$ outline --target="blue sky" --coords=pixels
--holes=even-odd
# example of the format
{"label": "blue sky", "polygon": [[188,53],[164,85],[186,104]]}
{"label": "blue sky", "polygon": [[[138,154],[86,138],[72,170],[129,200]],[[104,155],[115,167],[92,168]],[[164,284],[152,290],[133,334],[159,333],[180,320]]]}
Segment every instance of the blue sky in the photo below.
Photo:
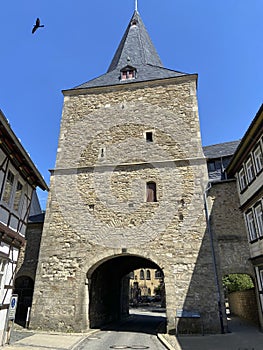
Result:
{"label": "blue sky", "polygon": [[[134,0],[98,0],[94,1],[80,0],[10,0],[1,3],[0,22],[1,52],[0,59],[0,107],[10,123],[12,128],[19,138],[46,181],[49,185],[49,170],[54,168],[63,100],[61,90],[74,87],[106,72],[115,51],[134,11]],[[203,0],[138,0],[138,10],[165,67],[189,73],[198,73],[198,93],[200,122],[203,146],[238,139],[242,137],[262,103],[263,77],[262,61],[263,53],[263,20],[263,0],[223,0],[219,1]],[[45,26],[32,35],[31,31],[37,16]],[[40,191],[39,195],[42,207],[45,208],[46,194]]]}

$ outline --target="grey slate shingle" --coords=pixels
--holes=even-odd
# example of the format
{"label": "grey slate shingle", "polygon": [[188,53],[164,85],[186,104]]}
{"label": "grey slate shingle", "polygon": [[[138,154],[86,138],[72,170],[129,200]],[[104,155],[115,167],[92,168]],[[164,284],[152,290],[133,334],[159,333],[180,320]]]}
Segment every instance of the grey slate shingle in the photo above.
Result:
{"label": "grey slate shingle", "polygon": [[205,146],[204,145],[203,150],[205,157],[209,159],[213,159],[233,155],[238,146],[240,142],[240,140],[236,140],[236,141],[227,142],[213,145]]}
{"label": "grey slate shingle", "polygon": [[[75,87],[75,89],[123,84],[175,77],[187,75],[188,74],[164,68],[160,59],[138,12],[136,10],[131,19],[113,58],[111,63],[106,73],[85,83]],[[137,69],[137,74],[135,79],[120,81],[120,70],[128,65],[129,65]]]}

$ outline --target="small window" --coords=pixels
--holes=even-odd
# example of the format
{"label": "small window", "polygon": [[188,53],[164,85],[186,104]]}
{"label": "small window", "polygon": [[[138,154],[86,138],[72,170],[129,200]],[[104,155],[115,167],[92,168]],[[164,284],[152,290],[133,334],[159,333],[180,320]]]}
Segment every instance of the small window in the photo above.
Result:
{"label": "small window", "polygon": [[247,185],[245,173],[243,167],[239,172],[238,176],[239,178],[240,191],[243,191],[246,187]]}
{"label": "small window", "polygon": [[146,141],[149,142],[153,142],[153,132],[151,131],[147,131],[145,134]]}
{"label": "small window", "polygon": [[255,176],[254,173],[254,169],[253,165],[252,160],[253,159],[249,158],[246,163],[246,167],[247,177],[249,183],[252,182]]}
{"label": "small window", "polygon": [[151,279],[151,274],[150,270],[147,270],[146,273],[146,279],[149,280]]}
{"label": "small window", "polygon": [[156,270],[155,273],[155,279],[161,279],[162,277],[161,271],[160,270]]}
{"label": "small window", "polygon": [[258,173],[262,170],[263,166],[263,158],[262,151],[260,145],[258,145],[255,150],[253,154],[254,156],[256,172]]}
{"label": "small window", "polygon": [[209,163],[208,161],[207,167],[208,165],[208,169],[210,172],[215,171],[216,171],[216,165],[215,161],[210,161]]}
{"label": "small window", "polygon": [[125,80],[135,79],[136,77],[136,68],[133,67],[129,65],[125,66],[123,69],[122,68],[120,72],[121,74],[120,78],[122,81]]}
{"label": "small window", "polygon": [[261,202],[260,204],[256,206],[254,210],[255,214],[256,221],[258,230],[259,236],[263,236],[263,214]]}
{"label": "small window", "polygon": [[21,201],[23,185],[18,181],[17,183],[16,190],[14,198],[14,210],[18,211],[19,210],[19,206]]}
{"label": "small window", "polygon": [[154,182],[147,182],[146,187],[146,201],[149,202],[157,202],[156,184],[155,182]]}
{"label": "small window", "polygon": [[3,201],[8,204],[9,204],[11,198],[13,185],[14,183],[14,175],[9,169],[6,182],[3,197]]}
{"label": "small window", "polygon": [[97,157],[101,160],[103,160],[106,156],[106,148],[105,147],[101,147],[99,151],[99,157]]}
{"label": "small window", "polygon": [[141,269],[140,272],[140,280],[144,280],[144,270]]}
{"label": "small window", "polygon": [[246,213],[246,218],[247,226],[250,238],[250,241],[253,241],[257,239],[257,237],[255,225],[253,213],[254,212],[250,211]]}
{"label": "small window", "polygon": [[131,280],[132,278],[134,281],[134,271],[130,272],[129,276]]}

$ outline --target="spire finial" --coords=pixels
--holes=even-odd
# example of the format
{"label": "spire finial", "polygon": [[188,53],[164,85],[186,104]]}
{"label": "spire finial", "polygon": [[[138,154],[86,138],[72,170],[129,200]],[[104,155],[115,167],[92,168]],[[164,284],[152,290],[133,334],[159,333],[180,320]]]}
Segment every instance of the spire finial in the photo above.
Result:
{"label": "spire finial", "polygon": [[138,0],[135,0],[135,11],[138,12]]}

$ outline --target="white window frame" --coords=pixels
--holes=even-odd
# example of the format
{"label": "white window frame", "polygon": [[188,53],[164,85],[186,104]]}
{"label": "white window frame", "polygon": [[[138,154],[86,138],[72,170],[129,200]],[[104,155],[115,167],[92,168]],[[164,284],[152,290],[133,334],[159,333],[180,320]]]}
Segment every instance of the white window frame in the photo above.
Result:
{"label": "white window frame", "polygon": [[248,160],[247,159],[245,166],[246,164],[246,170],[248,183],[250,183],[254,180],[255,176],[253,163],[251,157],[249,157]]}
{"label": "white window frame", "polygon": [[238,174],[239,182],[240,191],[243,191],[247,186],[247,184],[246,175],[243,167],[242,167]]}
{"label": "white window frame", "polygon": [[254,210],[257,226],[258,233],[262,238],[263,234],[263,214],[262,205],[260,202],[258,205],[254,207]]}
{"label": "white window frame", "polygon": [[258,174],[262,169],[263,167],[263,156],[260,144],[255,148],[255,149],[253,153],[254,160],[255,164],[255,169]]}
{"label": "white window frame", "polygon": [[257,235],[254,216],[252,209],[245,214],[246,215],[246,219],[247,227],[249,235],[250,241],[253,241],[257,239],[258,238]]}

